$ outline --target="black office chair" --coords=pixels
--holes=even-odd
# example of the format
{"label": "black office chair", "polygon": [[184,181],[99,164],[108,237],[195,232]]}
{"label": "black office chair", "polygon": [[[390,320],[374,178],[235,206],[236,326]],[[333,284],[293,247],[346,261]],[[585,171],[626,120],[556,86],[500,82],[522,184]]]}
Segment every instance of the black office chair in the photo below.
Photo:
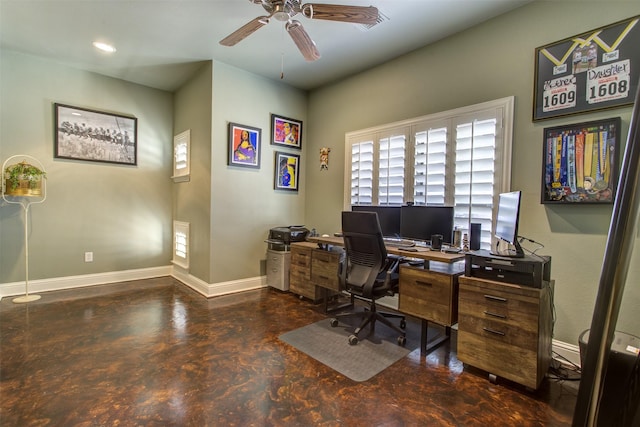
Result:
{"label": "black office chair", "polygon": [[[349,344],[354,345],[358,343],[358,335],[364,327],[370,324],[372,333],[378,320],[400,334],[397,341],[399,345],[404,345],[406,341],[406,324],[405,315],[377,312],[376,300],[385,296],[393,296],[398,287],[398,270],[402,257],[387,254],[377,214],[373,212],[360,212],[344,211],[342,215],[342,232],[344,240],[345,254],[340,264],[339,273],[340,288],[350,293],[352,299],[362,300],[369,303],[369,308],[364,312],[358,312],[340,315],[331,320],[331,326],[337,327],[340,319],[356,317],[362,317],[362,321],[349,338]],[[390,322],[389,318],[401,319],[399,327]]]}

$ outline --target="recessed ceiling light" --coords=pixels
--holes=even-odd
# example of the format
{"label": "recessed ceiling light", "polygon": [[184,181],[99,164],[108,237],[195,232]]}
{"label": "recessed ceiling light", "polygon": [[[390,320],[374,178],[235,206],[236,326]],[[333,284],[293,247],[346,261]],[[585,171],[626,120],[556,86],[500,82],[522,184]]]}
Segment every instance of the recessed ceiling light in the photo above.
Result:
{"label": "recessed ceiling light", "polygon": [[93,42],[93,46],[100,50],[104,52],[111,53],[112,53],[116,52],[116,48],[113,46],[105,43],[99,42]]}

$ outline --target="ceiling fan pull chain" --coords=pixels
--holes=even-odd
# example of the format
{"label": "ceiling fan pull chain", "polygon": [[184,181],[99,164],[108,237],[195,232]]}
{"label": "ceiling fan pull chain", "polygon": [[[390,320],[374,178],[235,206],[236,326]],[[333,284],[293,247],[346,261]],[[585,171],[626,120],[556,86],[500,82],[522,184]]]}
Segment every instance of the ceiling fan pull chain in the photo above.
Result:
{"label": "ceiling fan pull chain", "polygon": [[282,48],[281,55],[281,70],[280,79],[282,80],[284,77],[284,42],[285,38],[284,36],[285,32],[285,28],[283,25],[281,32],[281,44]]}

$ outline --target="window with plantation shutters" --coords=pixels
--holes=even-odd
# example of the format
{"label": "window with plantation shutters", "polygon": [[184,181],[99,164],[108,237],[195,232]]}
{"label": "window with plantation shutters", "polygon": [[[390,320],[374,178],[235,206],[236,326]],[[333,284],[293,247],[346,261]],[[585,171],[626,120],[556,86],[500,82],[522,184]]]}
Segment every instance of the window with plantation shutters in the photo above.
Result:
{"label": "window with plantation shutters", "polygon": [[174,137],[174,148],[173,171],[172,179],[176,182],[180,182],[189,181],[190,177],[190,130],[187,130],[175,136]]}
{"label": "window with plantation shutters", "polygon": [[363,204],[373,204],[373,187],[374,177],[373,173],[374,163],[374,145],[372,140],[368,141],[355,142],[351,145],[350,182],[350,204],[354,205]]}
{"label": "window with plantation shutters", "polygon": [[398,205],[402,204],[404,200],[405,174],[405,145],[406,135],[401,134],[399,135],[387,136],[379,140],[379,156],[378,179],[378,205]]}
{"label": "window with plantation shutters", "polygon": [[180,221],[173,221],[173,256],[172,263],[186,269],[189,269],[189,230],[190,226],[189,223]]}
{"label": "window with plantation shutters", "polygon": [[481,248],[490,249],[498,198],[500,193],[510,191],[511,141],[513,117],[513,96],[493,101],[355,132],[351,132],[346,135],[347,152],[351,151],[351,157],[347,157],[347,170],[351,170],[351,175],[346,175],[345,189],[350,189],[350,193],[345,192],[345,209],[350,209],[350,205],[400,205],[411,202],[417,205],[454,206],[454,225],[464,233],[469,233],[471,223],[481,223]]}

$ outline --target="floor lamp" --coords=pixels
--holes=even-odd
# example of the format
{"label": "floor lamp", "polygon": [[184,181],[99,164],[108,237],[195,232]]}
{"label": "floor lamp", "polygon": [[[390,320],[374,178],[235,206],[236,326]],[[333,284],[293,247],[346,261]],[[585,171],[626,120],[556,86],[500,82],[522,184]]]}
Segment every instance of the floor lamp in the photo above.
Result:
{"label": "floor lamp", "polygon": [[[41,162],[31,156],[25,155],[16,155],[10,157],[3,163],[2,170],[3,174],[2,191],[2,199],[9,204],[19,204],[23,208],[24,218],[24,239],[25,261],[25,295],[13,299],[13,303],[25,303],[35,301],[42,297],[39,295],[29,295],[29,262],[28,239],[28,217],[29,209],[32,204],[39,204],[44,202],[46,198],[46,180],[44,179],[46,172]],[[28,190],[25,194],[19,195],[15,195],[7,194],[6,179],[4,175],[7,169],[7,165],[16,158],[29,159],[43,172],[41,182],[41,195],[30,195]]]}

